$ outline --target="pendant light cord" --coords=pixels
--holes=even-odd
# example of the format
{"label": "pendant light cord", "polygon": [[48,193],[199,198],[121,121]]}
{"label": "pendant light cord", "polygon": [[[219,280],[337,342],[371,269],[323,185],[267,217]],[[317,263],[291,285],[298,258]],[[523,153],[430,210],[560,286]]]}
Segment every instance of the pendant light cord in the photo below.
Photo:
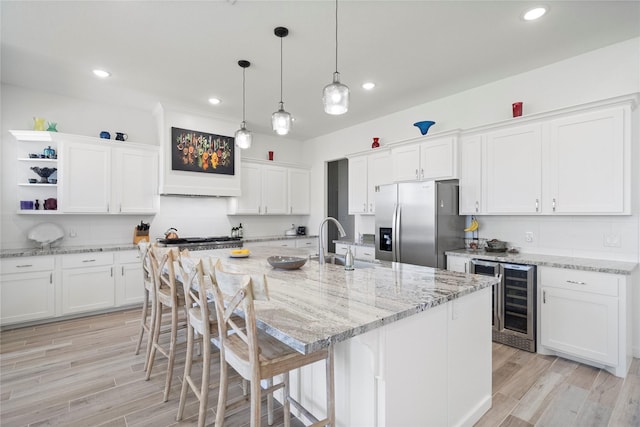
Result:
{"label": "pendant light cord", "polygon": [[280,81],[281,85],[280,92],[280,100],[281,106],[283,103],[283,37],[280,37],[281,45],[281,65],[281,72]]}
{"label": "pendant light cord", "polygon": [[246,104],[245,95],[245,78],[246,68],[243,68],[243,104],[242,108],[243,118],[243,124],[245,121],[245,102]]}
{"label": "pendant light cord", "polygon": [[335,51],[336,57],[335,61],[336,65],[335,70],[336,74],[338,71],[338,0],[336,0],[335,15],[335,24],[336,22],[335,29],[335,39],[336,53]]}

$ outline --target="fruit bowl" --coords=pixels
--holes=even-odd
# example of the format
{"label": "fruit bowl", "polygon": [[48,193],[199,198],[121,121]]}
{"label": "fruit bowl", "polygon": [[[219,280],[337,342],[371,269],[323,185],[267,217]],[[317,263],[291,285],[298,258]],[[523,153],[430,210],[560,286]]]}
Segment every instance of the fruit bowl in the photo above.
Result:
{"label": "fruit bowl", "polygon": [[53,173],[57,171],[57,168],[50,168],[46,167],[42,168],[38,167],[31,167],[31,171],[32,169],[40,178],[40,183],[44,183],[46,184],[48,183],[48,179]]}
{"label": "fruit bowl", "polygon": [[289,270],[298,269],[304,265],[307,261],[307,258],[296,257],[290,256],[271,256],[266,259],[270,265],[275,268]]}

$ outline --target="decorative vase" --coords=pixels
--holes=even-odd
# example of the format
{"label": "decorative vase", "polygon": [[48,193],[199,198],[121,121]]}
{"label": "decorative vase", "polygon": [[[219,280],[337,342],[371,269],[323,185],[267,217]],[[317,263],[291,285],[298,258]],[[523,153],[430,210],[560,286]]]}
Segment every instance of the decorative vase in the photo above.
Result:
{"label": "decorative vase", "polygon": [[56,129],[57,123],[53,122],[48,122],[48,128],[46,130],[50,132],[57,132],[57,127]]}
{"label": "decorative vase", "polygon": [[379,138],[377,137],[375,137],[373,138],[372,149],[378,148],[380,146],[379,142]]}
{"label": "decorative vase", "polygon": [[33,118],[34,122],[34,127],[33,129],[37,131],[44,131],[45,129],[45,119],[43,118],[37,118],[35,117]]}
{"label": "decorative vase", "polygon": [[423,135],[427,134],[428,131],[431,126],[435,124],[435,122],[433,121],[422,121],[412,124],[415,126],[419,128],[421,132],[422,136]]}

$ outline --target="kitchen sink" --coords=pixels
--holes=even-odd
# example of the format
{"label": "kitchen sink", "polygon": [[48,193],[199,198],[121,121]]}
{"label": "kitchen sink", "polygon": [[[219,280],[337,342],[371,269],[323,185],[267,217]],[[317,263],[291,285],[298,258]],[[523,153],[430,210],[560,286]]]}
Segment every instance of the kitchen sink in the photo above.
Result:
{"label": "kitchen sink", "polygon": [[[345,255],[327,254],[324,259],[326,264],[331,264],[343,266],[345,265]],[[358,269],[359,268],[372,268],[376,266],[376,262],[371,262],[359,260],[354,260],[354,268]],[[318,255],[310,257],[310,261],[318,262]]]}

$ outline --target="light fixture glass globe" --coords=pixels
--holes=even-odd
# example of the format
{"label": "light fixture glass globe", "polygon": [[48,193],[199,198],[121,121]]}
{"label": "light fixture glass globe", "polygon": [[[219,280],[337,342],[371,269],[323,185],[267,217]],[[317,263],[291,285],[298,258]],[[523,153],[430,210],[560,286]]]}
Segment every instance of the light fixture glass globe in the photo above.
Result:
{"label": "light fixture glass globe", "polygon": [[286,112],[283,107],[283,103],[280,101],[279,110],[272,114],[272,127],[273,131],[280,135],[287,135],[291,128],[291,117],[290,113]]}
{"label": "light fixture glass globe", "polygon": [[241,124],[241,128],[235,132],[235,143],[238,148],[243,149],[247,149],[251,147],[252,141],[252,135],[250,131],[246,129],[246,123],[243,121]]}
{"label": "light fixture glass globe", "polygon": [[324,87],[323,92],[323,98],[324,110],[327,114],[338,115],[346,113],[348,111],[349,103],[349,88],[345,85],[341,84],[339,80],[339,73],[335,72],[333,76],[333,83],[330,84]]}

